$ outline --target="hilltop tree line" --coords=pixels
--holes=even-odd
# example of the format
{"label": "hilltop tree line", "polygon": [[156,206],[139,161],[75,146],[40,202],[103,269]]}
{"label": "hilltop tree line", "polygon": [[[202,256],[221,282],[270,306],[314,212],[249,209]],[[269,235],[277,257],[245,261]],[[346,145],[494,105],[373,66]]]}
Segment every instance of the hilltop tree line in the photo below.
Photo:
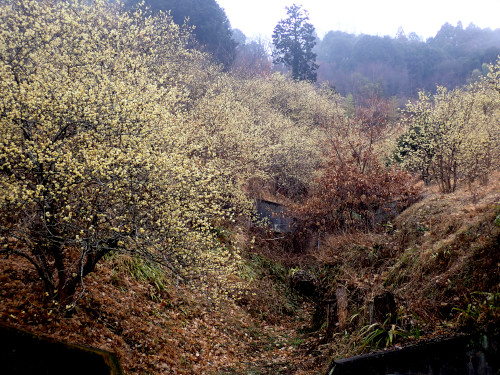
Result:
{"label": "hilltop tree line", "polygon": [[[155,13],[160,11],[169,12],[176,25],[187,25],[192,28],[192,37],[188,46],[210,54],[215,62],[221,64],[225,70],[232,70],[244,75],[269,74],[273,71],[286,71],[295,79],[327,82],[342,95],[352,94],[358,104],[363,98],[374,94],[385,97],[397,97],[401,105],[409,98],[417,98],[420,90],[435,92],[436,84],[450,89],[476,80],[487,73],[486,66],[494,62],[500,53],[500,30],[482,29],[472,24],[464,28],[460,22],[455,26],[445,23],[435,36],[423,41],[414,31],[407,35],[401,27],[395,37],[351,34],[339,31],[330,31],[321,40],[317,37],[314,27],[309,21],[307,11],[296,5],[287,7],[287,17],[277,22],[271,43],[260,40],[248,40],[240,30],[232,29],[224,10],[213,0],[146,0],[145,4]],[[139,0],[126,0],[127,7],[133,9],[139,5]]]}
{"label": "hilltop tree line", "polygon": [[316,51],[319,63],[318,78],[322,81],[330,81],[342,95],[352,94],[357,98],[373,91],[385,97],[416,98],[419,90],[434,92],[436,85],[452,88],[468,83],[487,73],[486,65],[494,63],[500,52],[500,30],[482,29],[472,24],[464,28],[460,22],[455,27],[446,22],[435,36],[424,41],[415,33],[406,34],[401,28],[396,37],[364,35],[356,35],[338,31],[330,31],[318,43]]}
{"label": "hilltop tree line", "polygon": [[[228,19],[224,11],[215,0],[146,0],[144,4],[155,14],[161,11],[168,12],[176,24],[191,27],[193,37],[189,46],[210,54],[213,60],[223,66],[225,70],[233,69],[260,74],[270,71],[270,56],[262,44],[252,42],[246,45],[246,38],[240,30],[232,30]],[[316,70],[318,66],[315,62],[316,54],[312,51],[316,43],[315,31],[314,26],[310,23],[307,12],[296,5],[287,8],[287,18],[278,22],[273,35],[274,50],[272,54],[274,64],[283,64],[290,68],[293,79],[316,81]],[[137,0],[126,0],[128,9],[136,9],[140,6],[141,2]]]}

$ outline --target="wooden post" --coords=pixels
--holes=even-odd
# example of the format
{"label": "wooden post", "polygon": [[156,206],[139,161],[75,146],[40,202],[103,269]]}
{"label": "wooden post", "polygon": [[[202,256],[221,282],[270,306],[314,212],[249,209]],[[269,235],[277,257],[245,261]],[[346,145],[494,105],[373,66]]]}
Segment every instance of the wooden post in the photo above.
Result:
{"label": "wooden post", "polygon": [[326,306],[326,330],[327,336],[331,336],[334,330],[337,319],[336,313],[337,303],[336,299],[329,299],[324,301],[324,302]]}
{"label": "wooden post", "polygon": [[348,319],[348,300],[347,291],[344,286],[338,286],[336,290],[337,308],[337,314],[339,326],[339,330],[343,330],[347,327]]}

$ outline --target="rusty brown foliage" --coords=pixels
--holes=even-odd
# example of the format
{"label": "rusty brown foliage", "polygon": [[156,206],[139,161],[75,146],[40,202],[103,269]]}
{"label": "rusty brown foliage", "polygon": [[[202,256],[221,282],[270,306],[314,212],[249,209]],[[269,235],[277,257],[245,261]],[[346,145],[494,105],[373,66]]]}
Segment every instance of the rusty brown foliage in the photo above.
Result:
{"label": "rusty brown foliage", "polygon": [[376,222],[376,215],[384,216],[384,212],[404,207],[415,199],[417,192],[411,182],[411,176],[404,172],[395,169],[382,166],[373,153],[367,152],[360,159],[358,155],[353,155],[347,160],[340,161],[338,157],[332,157],[326,166],[322,174],[317,180],[317,189],[296,209],[303,221],[305,228],[331,232],[359,229],[374,229]]}

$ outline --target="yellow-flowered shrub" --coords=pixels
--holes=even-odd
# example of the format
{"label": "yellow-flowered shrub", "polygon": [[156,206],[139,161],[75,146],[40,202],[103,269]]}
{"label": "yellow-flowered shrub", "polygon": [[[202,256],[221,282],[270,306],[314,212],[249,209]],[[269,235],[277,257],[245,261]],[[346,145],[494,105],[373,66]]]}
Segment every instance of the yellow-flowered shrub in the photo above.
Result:
{"label": "yellow-flowered shrub", "polygon": [[408,104],[406,110],[407,130],[399,140],[395,157],[406,169],[420,173],[427,182],[433,180],[438,183],[442,192],[453,192],[460,181],[464,181],[470,184],[476,180],[486,181],[490,172],[500,166],[500,96],[495,89],[498,85],[498,76],[492,76],[499,69],[491,66],[490,82],[485,80],[462,88],[450,90],[440,87],[434,96],[421,93],[418,101]]}
{"label": "yellow-flowered shrub", "polygon": [[99,0],[88,2],[82,1],[15,0],[1,3],[0,11],[0,238],[1,252],[25,257],[35,266],[50,296],[65,301],[71,300],[84,278],[109,251],[122,250],[154,258],[161,261],[180,277],[198,281],[237,270],[238,255],[215,244],[213,226],[232,220],[234,208],[226,205],[230,180],[211,163],[199,163],[186,140],[185,117],[196,82],[189,67],[208,65],[205,56],[186,48],[188,33],[174,24],[168,16],[144,17],[140,11],[130,16],[118,5]]}
{"label": "yellow-flowered shrub", "polygon": [[324,125],[339,110],[335,103],[340,99],[330,91],[325,89],[318,89],[306,82],[297,82],[277,74],[276,75],[246,79],[222,75],[209,88],[190,112],[191,120],[191,143],[198,145],[200,155],[208,159],[217,158],[221,170],[228,169],[239,183],[243,185],[260,180],[259,187],[265,186],[274,193],[294,198],[307,191],[323,156],[321,148],[325,138],[325,130]]}

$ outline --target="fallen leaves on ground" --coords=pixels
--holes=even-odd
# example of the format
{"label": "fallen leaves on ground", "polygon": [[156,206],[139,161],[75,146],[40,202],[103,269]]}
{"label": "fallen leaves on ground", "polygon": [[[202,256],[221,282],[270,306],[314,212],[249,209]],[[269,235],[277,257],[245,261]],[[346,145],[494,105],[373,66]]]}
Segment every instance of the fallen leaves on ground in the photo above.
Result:
{"label": "fallen leaves on ground", "polygon": [[73,313],[65,315],[61,308],[50,301],[44,300],[42,286],[35,271],[22,259],[11,257],[0,260],[0,300],[0,322],[12,326],[75,344],[87,345],[117,353],[125,372],[130,374],[315,374],[328,364],[318,351],[313,350],[317,345],[318,337],[301,334],[308,325],[313,309],[312,305],[304,303],[299,307],[297,315],[273,317],[272,324],[231,301],[214,304],[204,295],[197,294],[190,289],[173,285],[161,291],[144,281],[138,281],[120,269],[110,259],[102,264],[95,273],[86,279],[86,290]]}

